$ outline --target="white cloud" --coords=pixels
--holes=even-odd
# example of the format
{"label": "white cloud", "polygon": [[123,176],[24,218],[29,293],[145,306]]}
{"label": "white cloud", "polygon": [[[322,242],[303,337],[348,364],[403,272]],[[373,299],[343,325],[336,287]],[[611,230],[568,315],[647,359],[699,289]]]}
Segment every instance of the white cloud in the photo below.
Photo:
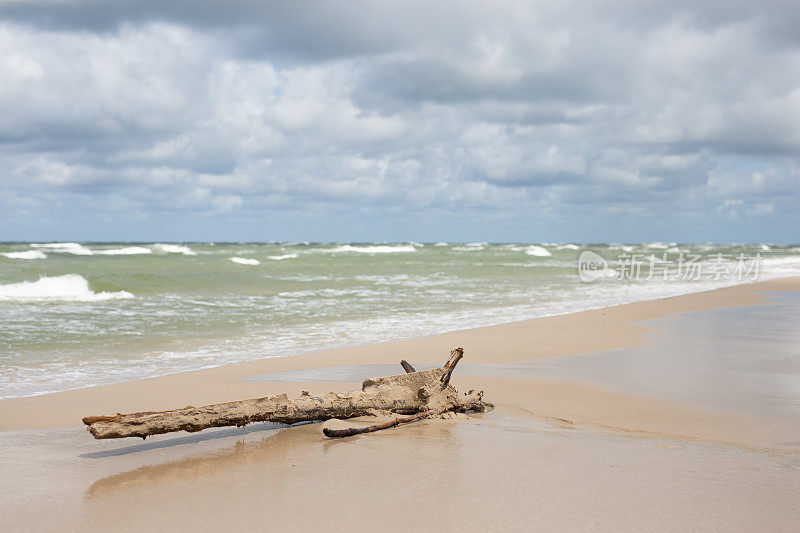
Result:
{"label": "white cloud", "polygon": [[[224,10],[200,1],[189,14],[145,2],[132,3],[121,11],[79,1],[61,5],[33,2],[9,5],[0,28],[0,191],[8,198],[27,198],[26,217],[54,197],[86,210],[106,213],[122,208],[138,213],[181,210],[229,216],[249,210],[312,207],[321,214],[429,210],[461,203],[513,223],[522,211],[557,220],[559,213],[590,203],[603,205],[602,213],[626,213],[648,219],[654,209],[698,217],[704,212],[769,217],[785,213],[800,193],[800,45],[792,34],[798,11],[731,3],[630,5],[626,3],[449,4],[388,6],[366,3],[350,18],[321,4],[317,9],[236,4]],[[726,205],[724,200],[747,199],[743,205]]]}

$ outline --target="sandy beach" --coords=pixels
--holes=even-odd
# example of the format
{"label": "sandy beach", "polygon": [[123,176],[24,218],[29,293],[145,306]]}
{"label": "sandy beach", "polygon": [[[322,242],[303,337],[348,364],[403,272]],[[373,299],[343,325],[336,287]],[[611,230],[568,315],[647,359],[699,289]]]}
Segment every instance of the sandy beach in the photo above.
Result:
{"label": "sandy beach", "polygon": [[489,2],[130,2],[0,0],[0,532],[433,531],[641,531],[800,532],[800,33],[800,2],[591,2],[502,0]]}
{"label": "sandy beach", "polygon": [[[758,399],[776,388],[770,378],[752,383],[739,396],[723,386],[708,387],[721,374],[692,366],[699,353],[717,355],[707,335],[723,336],[742,310],[782,313],[781,305],[794,312],[796,305],[779,297],[800,292],[800,278],[794,277],[726,288],[714,291],[400,341],[302,354],[39,396],[0,401],[0,474],[4,493],[0,521],[3,530],[181,530],[322,527],[335,530],[375,528],[397,530],[411,527],[442,530],[619,529],[796,530],[800,523],[800,422],[789,385],[785,396],[750,409],[747,393]],[[334,441],[324,438],[317,423],[287,427],[268,424],[161,436],[146,440],[96,441],[79,425],[82,416],[175,408],[307,390],[313,393],[355,389],[366,376],[384,375],[403,358],[420,367],[441,365],[454,346],[464,346],[465,357],[452,382],[460,390],[479,388],[496,407],[491,413],[422,422],[373,434]],[[794,338],[731,326],[742,338],[736,345],[792,350]],[[637,390],[637,383],[651,381],[642,358],[657,351],[659,387]],[[687,337],[681,324],[693,324],[693,336]],[[610,360],[622,370],[609,372]]]}

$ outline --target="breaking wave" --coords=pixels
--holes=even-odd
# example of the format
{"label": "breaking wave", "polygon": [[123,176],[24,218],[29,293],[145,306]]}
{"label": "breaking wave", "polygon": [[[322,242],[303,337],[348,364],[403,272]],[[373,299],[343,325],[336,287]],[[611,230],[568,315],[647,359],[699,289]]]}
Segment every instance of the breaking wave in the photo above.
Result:
{"label": "breaking wave", "polygon": [[153,249],[165,253],[173,253],[193,256],[198,254],[196,252],[187,246],[182,245],[170,244],[157,243],[157,244],[152,245]]}
{"label": "breaking wave", "polygon": [[261,264],[260,260],[247,258],[237,257],[231,257],[230,260],[231,261],[238,264],[247,265],[257,265]]}
{"label": "breaking wave", "polygon": [[527,248],[526,253],[527,255],[539,257],[548,257],[552,255],[549,251],[544,248],[536,245],[532,245]]}
{"label": "breaking wave", "polygon": [[355,253],[374,254],[397,253],[405,253],[418,251],[416,247],[412,245],[383,245],[361,246],[355,246],[350,244],[328,249],[319,249],[314,251],[324,253]]}
{"label": "breaking wave", "polygon": [[89,287],[88,281],[82,276],[77,274],[68,274],[59,276],[42,276],[36,281],[28,281],[6,284],[0,284],[0,301],[34,302],[41,301],[87,301],[85,302],[134,298],[134,295],[126,291],[110,292],[93,292]]}
{"label": "breaking wave", "polygon": [[115,248],[96,251],[95,253],[105,255],[138,255],[149,254],[153,251],[149,248],[138,246],[130,246],[132,247]]}
{"label": "breaking wave", "polygon": [[47,255],[42,252],[38,250],[28,250],[30,251],[12,252],[2,253],[1,255],[11,259],[23,259],[27,260],[36,259],[46,259]]}
{"label": "breaking wave", "polygon": [[475,243],[469,243],[463,246],[457,246],[450,248],[454,251],[480,251],[484,249],[489,244],[485,242],[477,242]]}
{"label": "breaking wave", "polygon": [[51,243],[39,244],[35,243],[31,244],[31,247],[36,248],[47,248],[50,252],[63,253],[69,253],[75,255],[93,255],[93,252],[88,248],[78,243],[72,242],[65,242],[63,243]]}

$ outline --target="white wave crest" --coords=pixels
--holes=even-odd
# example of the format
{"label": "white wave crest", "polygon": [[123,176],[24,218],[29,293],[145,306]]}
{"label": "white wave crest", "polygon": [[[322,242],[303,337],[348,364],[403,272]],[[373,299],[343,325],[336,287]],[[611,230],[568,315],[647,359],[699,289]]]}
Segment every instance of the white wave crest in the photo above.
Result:
{"label": "white wave crest", "polygon": [[499,266],[508,267],[513,267],[534,268],[539,268],[545,266],[540,263],[500,263]]}
{"label": "white wave crest", "polygon": [[152,245],[152,249],[165,253],[173,253],[186,255],[191,256],[197,255],[197,252],[196,252],[187,246],[182,245],[170,244],[157,243]]}
{"label": "white wave crest", "polygon": [[552,255],[549,251],[544,248],[540,246],[535,245],[531,245],[527,248],[526,253],[527,255],[539,257],[548,257]]}
{"label": "white wave crest", "polygon": [[27,251],[2,253],[2,255],[8,258],[13,259],[23,259],[27,260],[36,259],[46,259],[47,255],[40,251],[36,250],[29,250]]}
{"label": "white wave crest", "polygon": [[475,242],[473,243],[468,243],[462,246],[455,246],[450,249],[456,251],[480,251],[484,249],[489,244],[485,242]]}
{"label": "white wave crest", "polygon": [[357,253],[372,254],[395,253],[405,253],[417,251],[417,248],[411,245],[383,245],[363,246],[343,245],[335,248],[327,249],[320,249],[315,251],[322,253]]}
{"label": "white wave crest", "polygon": [[575,250],[579,249],[579,246],[569,243],[570,244],[557,245],[556,249],[559,250],[567,249],[571,250]]}
{"label": "white wave crest", "polygon": [[105,255],[138,255],[149,254],[153,251],[149,248],[137,246],[128,247],[109,249],[95,251],[95,253]]}
{"label": "white wave crest", "polygon": [[794,255],[786,255],[788,256],[770,257],[761,257],[759,265],[760,273],[764,278],[771,278],[787,276],[795,276],[800,275],[800,256]]}
{"label": "white wave crest", "polygon": [[249,265],[257,265],[261,264],[260,260],[247,258],[237,257],[231,257],[230,260],[231,261],[238,264]]}
{"label": "white wave crest", "polygon": [[297,258],[299,254],[284,254],[286,255],[272,256],[268,256],[267,258],[271,260],[278,261],[288,259]]}
{"label": "white wave crest", "polygon": [[52,252],[61,253],[69,253],[75,255],[93,255],[93,252],[88,248],[78,243],[72,242],[64,242],[62,243],[51,243],[39,244],[35,243],[31,244],[31,247],[36,248],[45,248]]}
{"label": "white wave crest", "polygon": [[79,274],[67,274],[59,276],[42,276],[36,281],[32,282],[28,281],[6,284],[0,284],[0,301],[15,301],[24,302],[47,301],[97,301],[134,298],[134,295],[126,291],[94,293],[89,287],[88,281]]}
{"label": "white wave crest", "polygon": [[439,247],[449,246],[449,243],[442,241],[436,243],[432,246]]}

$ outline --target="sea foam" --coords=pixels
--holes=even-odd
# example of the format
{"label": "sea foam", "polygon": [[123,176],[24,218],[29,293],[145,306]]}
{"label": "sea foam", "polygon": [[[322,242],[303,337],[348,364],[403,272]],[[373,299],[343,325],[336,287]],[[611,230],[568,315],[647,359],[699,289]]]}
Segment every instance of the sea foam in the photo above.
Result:
{"label": "sea foam", "polygon": [[170,244],[157,243],[152,246],[154,250],[159,251],[166,253],[173,253],[193,256],[198,254],[196,252],[187,246],[182,245]]}
{"label": "sea foam", "polygon": [[69,253],[75,255],[93,255],[93,252],[88,248],[78,243],[72,242],[64,242],[62,243],[49,243],[39,244],[35,243],[31,244],[31,247],[36,248],[47,248],[50,252],[63,253]]}
{"label": "sea foam", "polygon": [[36,281],[28,281],[6,284],[0,284],[0,301],[34,302],[39,301],[97,301],[134,298],[134,295],[126,291],[108,292],[93,292],[89,287],[88,281],[82,276],[77,274],[67,274],[59,276],[42,276]]}
{"label": "sea foam", "polygon": [[46,259],[47,255],[40,251],[36,250],[29,250],[27,251],[2,253],[1,255],[11,259],[23,259],[27,260],[36,259]]}
{"label": "sea foam", "polygon": [[531,245],[527,248],[526,253],[527,255],[539,257],[548,257],[552,255],[549,251],[544,248],[540,246],[535,245]]}
{"label": "sea foam", "polygon": [[314,250],[321,253],[345,253],[350,252],[355,253],[374,254],[397,253],[405,253],[418,251],[416,247],[411,245],[382,245],[364,246],[342,245],[335,248]]}
{"label": "sea foam", "polygon": [[247,258],[237,257],[231,257],[230,260],[231,261],[238,264],[247,265],[257,265],[261,264],[260,260]]}
{"label": "sea foam", "polygon": [[472,243],[467,243],[466,245],[453,247],[452,250],[457,251],[480,251],[484,249],[489,244],[486,242],[476,242]]}
{"label": "sea foam", "polygon": [[129,247],[117,248],[95,251],[95,253],[105,255],[141,255],[148,254],[152,253],[152,249],[144,247],[138,246],[133,246]]}

